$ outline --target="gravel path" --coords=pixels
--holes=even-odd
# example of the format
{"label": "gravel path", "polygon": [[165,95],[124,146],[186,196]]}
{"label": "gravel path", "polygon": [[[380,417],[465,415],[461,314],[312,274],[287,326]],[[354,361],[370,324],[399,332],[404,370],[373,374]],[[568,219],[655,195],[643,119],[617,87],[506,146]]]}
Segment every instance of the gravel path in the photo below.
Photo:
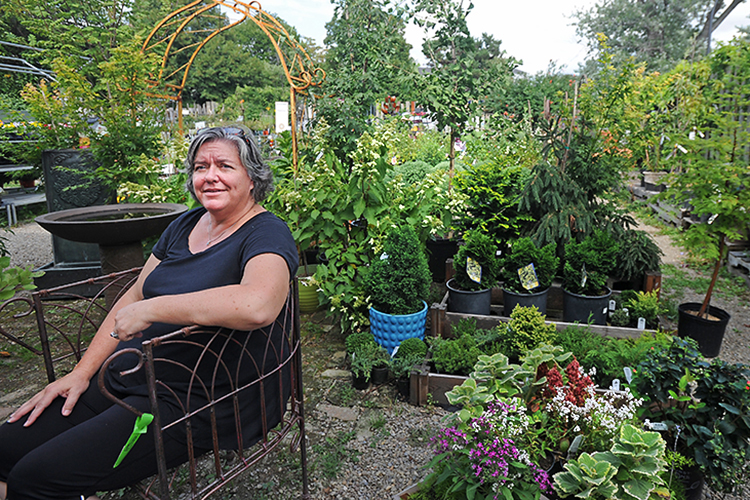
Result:
{"label": "gravel path", "polygon": [[[392,386],[371,389],[368,393],[352,393],[343,353],[343,339],[324,334],[331,328],[325,320],[314,319],[310,324],[319,338],[307,339],[304,353],[309,461],[312,497],[316,500],[330,499],[351,500],[390,500],[394,494],[423,478],[426,472],[423,466],[430,458],[429,436],[440,427],[446,412],[438,407],[414,407],[398,399]],[[258,499],[274,499],[299,498],[298,465],[282,453],[270,458],[228,488],[223,498]],[[717,297],[712,302],[732,315],[719,357],[729,362],[750,364],[750,292],[730,300]],[[51,236],[34,222],[14,227],[12,233],[0,229],[0,236],[4,237],[14,265],[39,267],[52,261]],[[665,253],[663,263],[683,266],[685,255],[655,228],[643,226],[655,239]],[[689,290],[684,290],[684,301],[700,301],[701,297]],[[125,492],[123,499],[137,498],[133,492]],[[104,500],[118,498],[120,494],[106,494]],[[750,498],[750,491],[741,497],[723,497],[729,499]],[[707,491],[705,498],[720,498]],[[328,477],[329,473],[336,473],[335,480]],[[16,401],[6,401],[9,407]]]}

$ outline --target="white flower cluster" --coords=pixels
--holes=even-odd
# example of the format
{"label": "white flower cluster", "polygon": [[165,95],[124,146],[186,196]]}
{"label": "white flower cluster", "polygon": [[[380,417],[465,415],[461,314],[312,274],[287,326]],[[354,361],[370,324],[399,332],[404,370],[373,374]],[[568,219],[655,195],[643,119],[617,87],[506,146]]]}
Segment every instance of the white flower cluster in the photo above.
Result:
{"label": "white flower cluster", "polygon": [[546,411],[561,417],[568,424],[577,424],[573,430],[577,433],[591,431],[599,431],[610,437],[614,436],[620,425],[635,418],[637,408],[642,405],[643,400],[634,397],[627,388],[625,391],[611,391],[597,392],[595,386],[590,386],[586,389],[588,396],[584,402],[583,406],[579,406],[565,399],[565,388],[558,388],[557,393],[547,405]]}

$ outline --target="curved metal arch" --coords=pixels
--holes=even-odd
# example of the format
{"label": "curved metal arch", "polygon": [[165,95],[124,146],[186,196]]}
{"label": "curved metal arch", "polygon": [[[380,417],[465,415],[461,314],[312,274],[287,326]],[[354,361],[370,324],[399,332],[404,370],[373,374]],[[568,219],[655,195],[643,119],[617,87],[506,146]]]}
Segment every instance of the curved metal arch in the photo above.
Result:
{"label": "curved metal arch", "polygon": [[[260,3],[256,1],[248,3],[238,0],[195,0],[189,4],[171,13],[156,25],[144,42],[142,52],[162,51],[162,61],[158,77],[151,82],[155,87],[158,81],[168,89],[174,91],[175,95],[160,95],[159,97],[175,100],[178,104],[178,120],[180,132],[183,132],[182,113],[182,95],[190,69],[198,53],[209,41],[222,32],[235,26],[249,18],[265,33],[274,46],[290,87],[290,101],[292,122],[291,128],[293,151],[293,164],[296,172],[298,162],[296,130],[296,93],[306,94],[309,87],[320,85],[326,77],[323,68],[316,67],[304,49],[273,16],[262,10]],[[206,17],[211,10],[219,6],[223,6],[241,15],[239,19],[214,29],[200,29],[189,32],[188,27],[192,21],[201,16]],[[167,61],[170,56],[193,49],[187,62],[168,74],[165,74]],[[179,35],[184,33],[195,34],[207,34],[202,41],[191,43],[179,48],[175,48],[175,43]],[[288,62],[283,49],[291,53],[291,57]]]}

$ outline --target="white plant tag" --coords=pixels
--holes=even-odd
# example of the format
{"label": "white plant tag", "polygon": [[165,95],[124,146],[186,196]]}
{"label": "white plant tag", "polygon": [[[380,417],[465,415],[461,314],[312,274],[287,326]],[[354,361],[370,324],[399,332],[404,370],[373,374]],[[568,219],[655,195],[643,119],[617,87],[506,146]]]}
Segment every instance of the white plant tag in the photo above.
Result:
{"label": "white plant tag", "polygon": [[695,140],[696,133],[695,130],[692,130],[689,134],[689,140],[693,141],[694,140]]}
{"label": "white plant tag", "polygon": [[614,300],[610,300],[609,303],[609,310],[611,311],[615,311],[616,309],[616,301]]}
{"label": "white plant tag", "polygon": [[681,145],[680,144],[676,144],[675,146],[678,150],[684,154],[685,154],[688,152],[686,148],[685,148]]}
{"label": "white plant tag", "polygon": [[608,307],[604,307],[603,309],[603,313],[605,316],[608,312]]}
{"label": "white plant tag", "polygon": [[567,459],[570,460],[574,458],[584,439],[584,435],[577,435],[574,439],[569,448],[567,456]]}
{"label": "white plant tag", "polygon": [[638,318],[637,329],[642,330],[644,330],[646,326],[646,322],[645,318],[641,317]]}
{"label": "white plant tag", "polygon": [[718,214],[713,214],[708,220],[707,222],[709,225],[713,223],[716,219],[718,216]]}
{"label": "white plant tag", "polygon": [[629,367],[624,367],[623,370],[627,383],[630,384],[632,381],[633,372],[631,368]]}
{"label": "white plant tag", "polygon": [[584,264],[582,268],[582,272],[581,287],[584,288],[586,284],[588,275]]}
{"label": "white plant tag", "polygon": [[620,383],[619,379],[613,379],[611,386],[611,390],[616,391],[620,391]]}
{"label": "white plant tag", "polygon": [[396,346],[391,354],[391,358],[394,358],[396,355],[400,346],[400,344]]}
{"label": "white plant tag", "polygon": [[387,260],[389,256],[388,255],[387,253],[383,252],[380,257],[380,260]]}
{"label": "white plant tag", "polygon": [[666,431],[668,430],[668,426],[666,423],[662,422],[652,422],[650,426],[652,430],[657,431]]}

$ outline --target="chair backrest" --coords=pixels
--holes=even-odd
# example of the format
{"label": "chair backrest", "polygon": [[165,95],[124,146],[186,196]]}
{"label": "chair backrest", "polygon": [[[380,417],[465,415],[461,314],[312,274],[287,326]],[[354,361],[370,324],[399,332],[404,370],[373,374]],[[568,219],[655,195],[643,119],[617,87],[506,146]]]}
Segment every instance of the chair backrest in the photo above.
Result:
{"label": "chair backrest", "polygon": [[[275,322],[265,328],[249,332],[193,326],[142,342],[142,349],[122,349],[105,362],[100,371],[99,387],[107,397],[136,414],[141,414],[106,391],[103,375],[109,364],[119,356],[136,354],[141,360],[132,371],[145,370],[154,421],[154,435],[157,453],[158,477],[144,485],[143,497],[167,500],[178,493],[169,491],[178,470],[168,473],[163,444],[164,434],[174,428],[184,428],[189,459],[189,491],[179,492],[180,498],[206,498],[243,472],[251,468],[290,436],[289,443],[293,453],[298,447],[301,453],[303,498],[308,497],[302,382],[301,349],[297,295],[297,283],[295,278],[281,313]],[[163,422],[157,403],[157,395],[171,394],[181,407],[180,418],[171,422]],[[225,450],[233,450],[238,460],[224,460]],[[169,353],[178,351],[182,361],[178,363]],[[196,456],[195,449],[210,450],[202,457]],[[161,377],[168,373],[168,382]]]}

